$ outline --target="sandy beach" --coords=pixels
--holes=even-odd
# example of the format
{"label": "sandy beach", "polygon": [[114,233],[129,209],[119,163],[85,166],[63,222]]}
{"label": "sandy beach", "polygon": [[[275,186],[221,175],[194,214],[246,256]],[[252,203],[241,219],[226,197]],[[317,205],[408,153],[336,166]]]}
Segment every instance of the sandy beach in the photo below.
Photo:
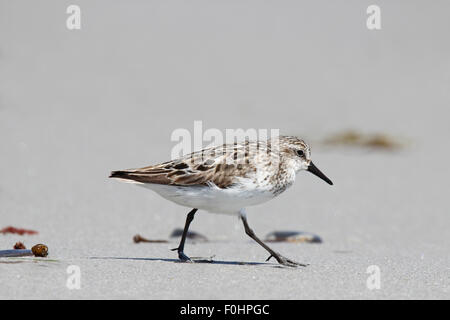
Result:
{"label": "sandy beach", "polygon": [[[81,9],[81,30],[68,30],[66,25],[68,1],[42,1],[29,11],[30,1],[0,1],[0,229],[9,226],[37,230],[37,235],[0,234],[0,250],[11,249],[18,240],[29,247],[40,242],[49,246],[49,257],[0,258],[0,299],[428,299],[450,298],[450,248],[448,192],[450,77],[449,4],[445,2],[405,1],[378,1],[382,14],[382,30],[372,31],[366,27],[368,1],[350,1],[338,4],[333,1],[230,1],[133,1],[129,2],[77,1]],[[313,162],[335,182],[332,187],[307,172],[300,173],[294,186],[272,201],[247,209],[249,223],[261,238],[275,230],[303,231],[319,235],[323,243],[271,243],[272,247],[291,259],[310,264],[305,268],[279,268],[274,259],[266,263],[267,253],[247,236],[239,218],[199,211],[190,228],[206,236],[209,242],[187,242],[185,252],[191,256],[213,257],[213,263],[179,263],[174,249],[179,239],[168,238],[174,228],[182,228],[188,211],[145,189],[108,179],[109,171],[153,164],[169,160],[172,148],[171,134],[180,127],[192,131],[196,119],[203,122],[203,130],[235,128],[279,129],[281,134],[296,135],[311,143]],[[390,150],[360,146],[324,146],[324,139],[349,129],[366,135],[381,133],[402,141],[402,148]],[[71,265],[80,269],[80,289],[70,288]],[[379,268],[379,288],[368,287],[371,265]],[[167,239],[169,243],[133,243],[135,233],[151,239]]]}

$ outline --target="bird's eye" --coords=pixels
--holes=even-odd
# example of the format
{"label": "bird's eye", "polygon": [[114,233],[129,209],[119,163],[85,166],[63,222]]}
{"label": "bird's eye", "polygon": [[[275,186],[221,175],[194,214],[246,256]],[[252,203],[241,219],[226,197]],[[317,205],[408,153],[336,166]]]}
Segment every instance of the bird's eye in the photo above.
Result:
{"label": "bird's eye", "polygon": [[303,157],[304,155],[304,151],[302,150],[297,150],[296,152],[299,157]]}

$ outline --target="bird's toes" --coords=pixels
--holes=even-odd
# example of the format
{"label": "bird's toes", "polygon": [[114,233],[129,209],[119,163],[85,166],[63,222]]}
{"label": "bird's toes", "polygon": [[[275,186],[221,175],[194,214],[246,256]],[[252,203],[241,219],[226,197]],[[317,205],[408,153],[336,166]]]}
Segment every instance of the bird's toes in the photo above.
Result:
{"label": "bird's toes", "polygon": [[308,264],[304,264],[296,262],[296,261],[291,260],[284,257],[280,257],[280,260],[278,260],[279,263],[286,266],[293,267],[304,267],[308,266]]}
{"label": "bird's toes", "polygon": [[190,259],[192,258],[190,258],[182,252],[179,252],[178,255],[179,259],[183,262],[194,262]]}

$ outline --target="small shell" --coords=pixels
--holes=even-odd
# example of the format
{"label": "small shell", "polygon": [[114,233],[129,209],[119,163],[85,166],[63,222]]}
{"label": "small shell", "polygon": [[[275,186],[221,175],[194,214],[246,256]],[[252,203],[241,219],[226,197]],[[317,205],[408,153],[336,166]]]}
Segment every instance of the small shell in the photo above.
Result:
{"label": "small shell", "polygon": [[38,244],[34,246],[33,246],[31,250],[34,255],[34,256],[39,257],[46,257],[48,254],[48,248],[46,245],[42,244]]}

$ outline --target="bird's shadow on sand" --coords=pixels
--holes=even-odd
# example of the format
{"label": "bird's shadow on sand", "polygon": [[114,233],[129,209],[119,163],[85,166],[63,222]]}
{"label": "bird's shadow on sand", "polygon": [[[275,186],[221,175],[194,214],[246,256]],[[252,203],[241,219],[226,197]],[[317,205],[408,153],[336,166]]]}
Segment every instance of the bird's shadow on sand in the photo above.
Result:
{"label": "bird's shadow on sand", "polygon": [[111,260],[120,260],[143,261],[157,261],[170,262],[180,264],[187,264],[191,265],[200,264],[225,265],[248,266],[262,266],[279,268],[283,268],[283,266],[276,264],[264,262],[253,262],[237,261],[233,261],[213,260],[212,257],[191,257],[192,261],[190,262],[185,262],[178,259],[160,258],[149,258],[127,257],[91,257],[88,259]]}

